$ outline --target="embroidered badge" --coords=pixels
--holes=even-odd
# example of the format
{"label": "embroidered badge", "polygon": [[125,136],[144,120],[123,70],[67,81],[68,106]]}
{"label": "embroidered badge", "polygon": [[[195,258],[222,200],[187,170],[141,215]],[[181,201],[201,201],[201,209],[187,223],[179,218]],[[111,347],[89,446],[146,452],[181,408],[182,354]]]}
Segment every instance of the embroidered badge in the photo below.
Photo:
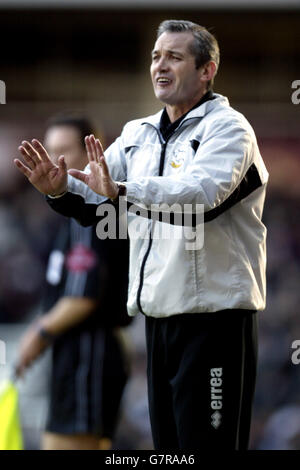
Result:
{"label": "embroidered badge", "polygon": [[173,157],[170,163],[171,167],[176,169],[177,168],[181,167],[184,161],[185,157],[186,149],[182,148],[180,149],[179,149]]}
{"label": "embroidered badge", "polygon": [[66,256],[66,266],[69,271],[78,272],[82,272],[91,270],[95,266],[97,262],[97,258],[95,253],[89,248],[81,244],[76,244],[72,249]]}

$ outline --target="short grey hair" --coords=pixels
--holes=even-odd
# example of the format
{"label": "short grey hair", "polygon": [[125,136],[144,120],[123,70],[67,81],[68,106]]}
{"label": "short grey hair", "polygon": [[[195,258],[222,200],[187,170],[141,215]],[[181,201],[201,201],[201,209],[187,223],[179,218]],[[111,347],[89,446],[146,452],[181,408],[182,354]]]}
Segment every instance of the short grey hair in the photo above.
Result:
{"label": "short grey hair", "polygon": [[[190,21],[182,20],[165,20],[159,26],[157,32],[157,39],[165,32],[191,32],[194,37],[194,41],[191,45],[191,52],[195,57],[196,70],[211,60],[216,63],[216,76],[220,60],[220,53],[218,43],[215,37],[204,27]],[[207,83],[207,88],[210,90],[213,84],[213,79]]]}

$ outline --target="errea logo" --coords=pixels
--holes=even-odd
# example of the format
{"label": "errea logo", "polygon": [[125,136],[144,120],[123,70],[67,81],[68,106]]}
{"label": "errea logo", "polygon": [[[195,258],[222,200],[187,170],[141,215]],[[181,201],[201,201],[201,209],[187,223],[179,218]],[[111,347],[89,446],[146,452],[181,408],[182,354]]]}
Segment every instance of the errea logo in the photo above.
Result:
{"label": "errea logo", "polygon": [[212,414],[211,419],[211,425],[216,429],[220,426],[221,422],[222,415],[221,414],[219,411],[216,411]]}
{"label": "errea logo", "polygon": [[210,376],[211,398],[211,409],[215,411],[213,413],[211,416],[211,425],[217,430],[221,424],[222,418],[221,410],[223,406],[222,383],[223,368],[211,368],[210,371]]}
{"label": "errea logo", "polygon": [[6,86],[4,81],[0,80],[0,104],[6,104]]}

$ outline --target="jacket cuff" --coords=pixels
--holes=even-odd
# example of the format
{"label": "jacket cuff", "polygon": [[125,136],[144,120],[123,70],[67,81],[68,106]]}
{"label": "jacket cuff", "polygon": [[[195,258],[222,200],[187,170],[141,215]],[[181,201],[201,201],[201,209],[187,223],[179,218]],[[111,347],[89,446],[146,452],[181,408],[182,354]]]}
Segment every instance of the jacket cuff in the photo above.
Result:
{"label": "jacket cuff", "polygon": [[127,182],[127,180],[125,184],[126,186],[126,200],[132,203],[138,203],[140,202],[138,198],[137,199],[138,190],[138,186],[133,182]]}
{"label": "jacket cuff", "polygon": [[68,175],[67,180],[67,187],[65,191],[63,193],[53,196],[49,194],[47,195],[46,196],[51,199],[57,199],[63,196],[68,192],[72,192],[72,181],[73,179],[71,175]]}

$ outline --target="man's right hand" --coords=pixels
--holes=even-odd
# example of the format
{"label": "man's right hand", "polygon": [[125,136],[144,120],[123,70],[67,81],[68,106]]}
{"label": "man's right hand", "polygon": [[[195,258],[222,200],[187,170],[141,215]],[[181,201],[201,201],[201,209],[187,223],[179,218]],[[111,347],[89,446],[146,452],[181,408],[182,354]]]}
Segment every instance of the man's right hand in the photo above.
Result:
{"label": "man's right hand", "polygon": [[38,140],[34,139],[31,142],[23,141],[21,146],[18,149],[26,162],[27,166],[18,159],[13,160],[16,166],[28,179],[33,186],[39,191],[44,194],[54,196],[62,193],[67,190],[67,168],[63,156],[60,156],[58,160],[58,165],[55,165],[51,160],[46,150]]}

